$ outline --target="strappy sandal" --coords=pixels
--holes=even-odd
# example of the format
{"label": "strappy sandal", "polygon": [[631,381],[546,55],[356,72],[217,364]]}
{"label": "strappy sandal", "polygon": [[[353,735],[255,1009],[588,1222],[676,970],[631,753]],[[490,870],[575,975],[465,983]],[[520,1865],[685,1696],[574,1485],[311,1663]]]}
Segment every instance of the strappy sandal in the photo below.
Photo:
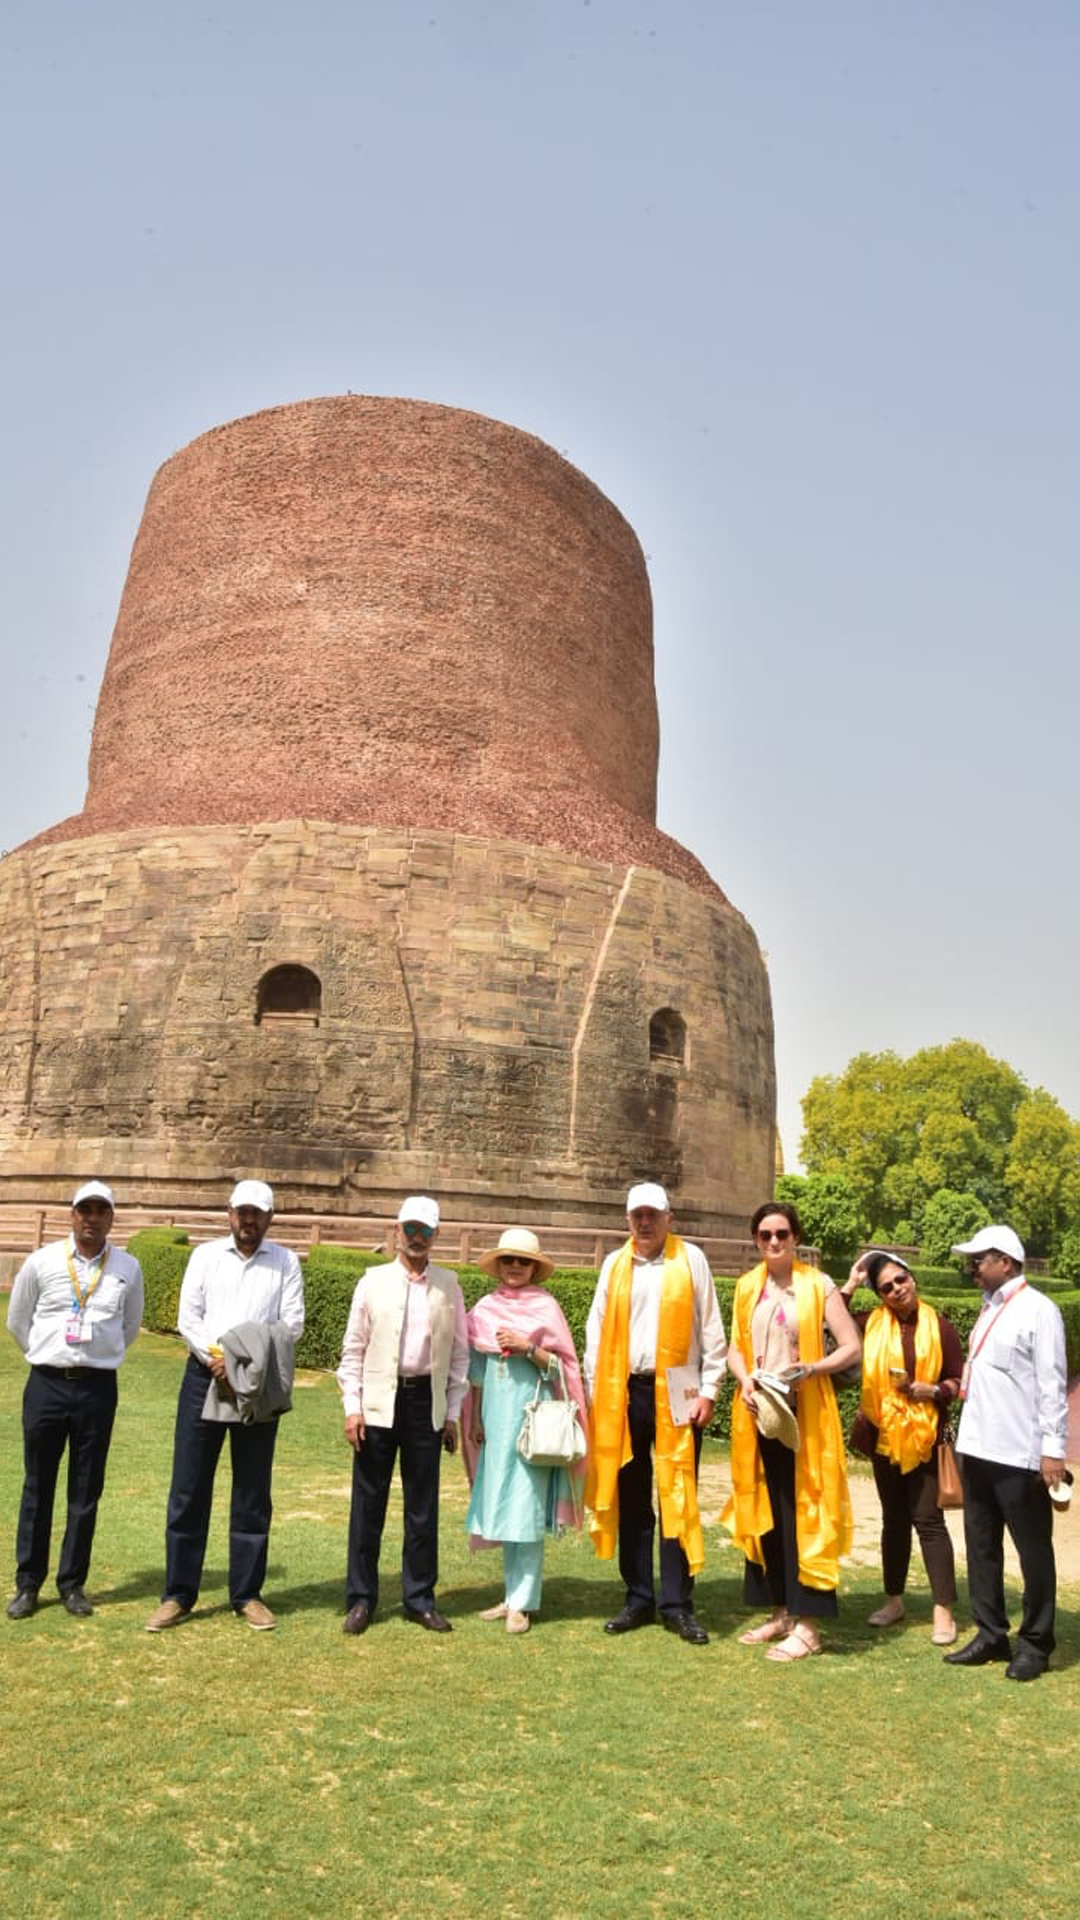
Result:
{"label": "strappy sandal", "polygon": [[795,1623],[792,1617],[788,1615],[777,1616],[758,1626],[747,1630],[738,1636],[738,1644],[751,1646],[788,1637],[793,1630]]}
{"label": "strappy sandal", "polygon": [[791,1663],[813,1655],[819,1655],[822,1650],[820,1641],[809,1638],[804,1628],[798,1622],[785,1639],[767,1650],[766,1659],[780,1663]]}

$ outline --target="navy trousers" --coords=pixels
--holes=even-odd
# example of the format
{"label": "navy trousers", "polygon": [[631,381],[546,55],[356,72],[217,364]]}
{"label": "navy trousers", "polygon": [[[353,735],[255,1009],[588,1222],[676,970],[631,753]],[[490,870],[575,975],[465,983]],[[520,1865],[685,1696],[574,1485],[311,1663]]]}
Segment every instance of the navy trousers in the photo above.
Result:
{"label": "navy trousers", "polygon": [[229,1600],[234,1610],[260,1595],[267,1568],[269,1530],[272,1516],[271,1480],[278,1419],[252,1425],[204,1420],[201,1413],[213,1375],[192,1354],[185,1369],[177,1405],[172,1476],[166,1523],[166,1576],[163,1598],[174,1599],[188,1609],[194,1606],[199,1592],[211,1517],[215,1471],[227,1436],[229,1441],[232,1475],[229,1538]]}
{"label": "navy trousers", "polygon": [[347,1610],[363,1601],[374,1611],[378,1597],[380,1548],[395,1461],[400,1457],[404,1513],[402,1564],[402,1594],[405,1607],[420,1612],[432,1611],[438,1575],[438,1504],[443,1431],[432,1426],[432,1400],[430,1376],[398,1380],[392,1428],[366,1426],[364,1439],[354,1456],[348,1546],[346,1597]]}
{"label": "navy trousers", "polygon": [[24,1480],[17,1530],[17,1588],[37,1592],[47,1574],[56,1485],[65,1445],[68,1451],[67,1492],[67,1521],[58,1563],[57,1584],[61,1594],[85,1585],[89,1572],[92,1545],[117,1402],[117,1379],[115,1370],[89,1367],[71,1369],[36,1366],[29,1369],[23,1400]]}

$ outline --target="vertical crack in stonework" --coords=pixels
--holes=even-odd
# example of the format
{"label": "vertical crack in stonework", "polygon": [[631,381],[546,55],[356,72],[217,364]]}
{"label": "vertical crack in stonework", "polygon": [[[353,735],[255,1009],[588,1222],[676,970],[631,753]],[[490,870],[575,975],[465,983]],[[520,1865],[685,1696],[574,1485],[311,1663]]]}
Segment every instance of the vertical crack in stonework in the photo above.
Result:
{"label": "vertical crack in stonework", "polygon": [[572,1163],[575,1155],[580,1057],[596,994],[610,944],[624,904],[637,869],[631,865],[627,870],[602,938],[571,1049],[571,1085],[567,1151],[568,1160]]}

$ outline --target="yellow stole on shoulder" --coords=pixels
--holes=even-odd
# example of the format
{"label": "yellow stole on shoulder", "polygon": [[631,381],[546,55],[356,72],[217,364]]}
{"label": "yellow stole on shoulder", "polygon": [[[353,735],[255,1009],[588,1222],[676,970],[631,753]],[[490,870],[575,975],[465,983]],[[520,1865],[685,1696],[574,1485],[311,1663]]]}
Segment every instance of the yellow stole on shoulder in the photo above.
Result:
{"label": "yellow stole on shoulder", "polygon": [[[691,1574],[700,1572],[704,1564],[703,1539],[697,1500],[694,1431],[689,1425],[677,1426],[671,1420],[666,1368],[687,1364],[693,1328],[693,1281],[685,1245],[678,1236],[668,1235],[665,1244],[656,1358],[654,1463],[663,1534],[678,1540],[686,1554]],[[618,1472],[631,1458],[628,1411],[630,1303],[633,1274],[633,1239],[620,1250],[611,1271],[594,1380],[590,1422],[591,1440],[584,1502],[591,1511],[590,1531],[598,1558],[613,1558],[618,1532]]]}
{"label": "yellow stole on shoulder", "polygon": [[[889,1367],[904,1368],[900,1320],[883,1305],[872,1312],[865,1326],[861,1408],[879,1430],[877,1450],[906,1474],[930,1459],[938,1434],[938,1407],[933,1401],[911,1401],[906,1395],[896,1392],[889,1376]],[[915,1331],[916,1381],[936,1384],[942,1374],[942,1352],[938,1312],[920,1300]]]}
{"label": "yellow stole on shoulder", "polygon": [[[827,1376],[815,1375],[799,1383],[796,1402],[801,1445],[795,1457],[796,1529],[800,1581],[815,1590],[833,1590],[839,1585],[839,1560],[852,1547],[853,1519],[847,1482],[842,1431],[832,1383]],[[773,1528],[773,1518],[753,1416],[738,1391],[732,1404],[731,1439],[732,1495],[720,1517],[746,1558],[760,1566],[765,1565],[761,1539]],[[793,1287],[797,1314],[800,1361],[807,1364],[824,1357],[825,1280],[817,1269],[795,1262]],[[763,1262],[738,1280],[733,1303],[732,1340],[749,1370],[755,1365],[750,1321],[768,1276]]]}

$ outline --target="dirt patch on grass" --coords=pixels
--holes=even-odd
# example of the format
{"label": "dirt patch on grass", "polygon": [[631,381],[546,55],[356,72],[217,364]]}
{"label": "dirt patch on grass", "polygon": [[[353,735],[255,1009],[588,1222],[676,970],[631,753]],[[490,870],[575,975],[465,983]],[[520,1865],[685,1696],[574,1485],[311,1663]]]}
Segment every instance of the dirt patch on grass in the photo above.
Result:
{"label": "dirt patch on grass", "polygon": [[[848,1474],[854,1517],[854,1541],[851,1564],[870,1567],[880,1565],[880,1509],[871,1471],[856,1467]],[[1054,1516],[1054,1541],[1059,1581],[1080,1586],[1080,1476],[1068,1514]],[[707,1526],[716,1523],[732,1487],[728,1459],[702,1462],[699,1493],[703,1520]],[[959,1564],[964,1564],[963,1516],[957,1511],[946,1516]],[[1019,1568],[1010,1542],[1006,1539],[1006,1571],[1008,1577],[1019,1578]],[[718,1538],[731,1553],[735,1553],[725,1528],[710,1537],[710,1548]],[[917,1550],[913,1557],[913,1568],[921,1572]]]}

